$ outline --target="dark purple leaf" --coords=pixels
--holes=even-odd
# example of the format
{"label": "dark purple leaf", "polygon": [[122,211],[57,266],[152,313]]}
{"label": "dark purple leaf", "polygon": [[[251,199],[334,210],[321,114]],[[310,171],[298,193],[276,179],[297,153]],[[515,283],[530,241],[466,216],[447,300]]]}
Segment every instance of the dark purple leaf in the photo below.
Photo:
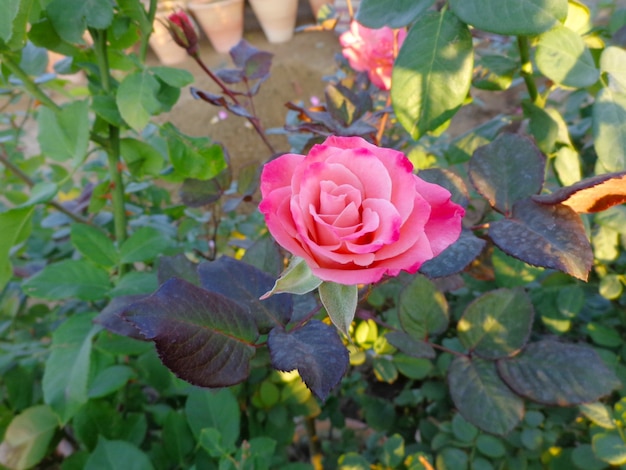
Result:
{"label": "dark purple leaf", "polygon": [[192,95],[195,99],[199,99],[208,102],[213,105],[222,107],[226,107],[228,104],[226,100],[223,96],[204,91],[198,89],[194,87],[190,87],[190,91]]}
{"label": "dark purple leaf", "polygon": [[241,40],[237,45],[230,50],[230,54],[235,64],[242,69],[246,78],[250,80],[265,78],[269,76],[273,54],[258,49],[251,45],[246,40]]}
{"label": "dark purple leaf", "polygon": [[236,115],[242,117],[253,119],[254,115],[250,113],[247,109],[240,105],[228,103],[227,102],[224,106],[231,112]]}
{"label": "dark purple leaf", "polygon": [[232,84],[239,83],[243,80],[244,74],[243,69],[219,69],[214,72],[216,76],[224,82],[228,84]]}
{"label": "dark purple leaf", "polygon": [[437,278],[447,276],[461,272],[473,261],[480,255],[486,244],[485,240],[477,237],[470,231],[463,230],[458,240],[446,249],[436,257],[424,263],[420,268],[420,272],[431,278]]}
{"label": "dark purple leaf", "polygon": [[289,371],[297,369],[304,382],[320,400],[325,400],[331,389],[337,385],[345,373],[349,363],[349,355],[338,334],[336,328],[316,320],[312,320],[300,328],[287,332],[281,328],[275,328],[269,333],[268,342],[272,366],[281,371]]}
{"label": "dark purple leaf", "polygon": [[536,402],[549,405],[568,406],[597,401],[601,397],[608,394],[621,384],[613,372],[609,370],[600,357],[592,348],[584,345],[562,343],[554,340],[545,340],[529,344],[522,353],[512,358],[497,361],[498,371],[503,380],[517,393]]}
{"label": "dark purple leaf", "polygon": [[428,182],[440,185],[446,189],[451,193],[451,200],[465,208],[467,208],[469,204],[469,196],[467,188],[463,180],[453,172],[447,169],[439,168],[422,169],[418,172],[418,176],[422,179]]}
{"label": "dark purple leaf", "polygon": [[197,270],[198,265],[190,260],[183,254],[179,254],[174,256],[163,256],[158,259],[158,269],[157,274],[159,285],[163,284],[170,279],[176,277],[184,280],[198,286],[200,285],[199,276]]}
{"label": "dark purple leaf", "polygon": [[332,84],[327,86],[325,90],[326,104],[328,111],[333,118],[344,126],[349,126],[364,115],[368,111],[372,109],[372,102],[369,93],[355,92],[340,84]]}
{"label": "dark purple leaf", "polygon": [[259,330],[266,331],[273,327],[284,325],[290,318],[293,308],[292,296],[284,294],[276,295],[262,301],[258,298],[273,288],[275,278],[248,264],[229,257],[224,256],[212,262],[206,262],[199,265],[198,270],[202,287],[209,291],[218,293],[236,301],[247,308],[257,324]]}
{"label": "dark purple leaf", "polygon": [[525,408],[523,399],[516,395],[502,380],[498,375],[494,362],[478,358],[471,359],[465,356],[457,356],[450,365],[448,371],[448,383],[451,396],[454,403],[463,417],[468,421],[483,430],[494,434],[503,435],[508,434],[520,421],[523,417]]}
{"label": "dark purple leaf", "polygon": [[223,191],[219,184],[215,178],[206,181],[190,178],[184,180],[179,192],[182,202],[189,207],[201,207],[218,201],[222,195]]}
{"label": "dark purple leaf", "polygon": [[265,77],[262,77],[256,81],[254,83],[250,88],[248,96],[253,96],[257,95],[259,91],[262,84],[266,81],[269,76]]}
{"label": "dark purple leaf", "polygon": [[531,265],[557,269],[582,280],[586,280],[593,263],[593,253],[585,232],[580,216],[570,208],[564,205],[541,205],[529,199],[514,204],[512,218],[499,220],[490,224],[488,233],[496,246],[506,253]]}
{"label": "dark purple leaf", "polygon": [[129,296],[122,296],[113,298],[94,320],[94,322],[101,325],[108,330],[119,335],[141,340],[146,340],[139,330],[130,322],[125,319],[121,316],[125,309],[134,303],[144,299],[148,296],[146,295],[131,295]]}
{"label": "dark purple leaf", "polygon": [[432,359],[436,357],[435,351],[431,345],[424,341],[412,338],[411,336],[406,333],[399,331],[393,331],[388,333],[387,333],[385,337],[390,344],[404,353],[410,356],[418,358],[427,358]]}
{"label": "dark purple leaf", "polygon": [[180,279],[173,278],[161,286],[155,293],[141,301],[134,303],[125,310],[123,316],[137,327],[145,337],[154,341],[159,355],[163,363],[179,377],[195,385],[206,387],[222,387],[236,384],[246,379],[249,374],[249,363],[255,352],[254,344],[258,337],[258,331],[253,318],[248,309],[236,302],[215,292],[210,292]]}
{"label": "dark purple leaf", "polygon": [[492,142],[475,150],[469,165],[469,172],[470,180],[480,194],[484,196],[495,209],[505,214],[509,214],[515,202],[539,193],[543,185],[545,168],[545,157],[529,138],[517,134],[503,133]]}

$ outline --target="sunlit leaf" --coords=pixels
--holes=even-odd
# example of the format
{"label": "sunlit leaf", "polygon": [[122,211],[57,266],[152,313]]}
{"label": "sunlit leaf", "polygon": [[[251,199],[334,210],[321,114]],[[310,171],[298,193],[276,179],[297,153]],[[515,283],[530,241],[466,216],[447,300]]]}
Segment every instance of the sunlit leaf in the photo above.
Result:
{"label": "sunlit leaf", "polygon": [[626,170],[626,93],[619,93],[604,87],[597,95],[593,108],[593,127],[594,145],[600,162],[607,171],[621,171]]}
{"label": "sunlit leaf", "polygon": [[562,343],[552,340],[545,340],[529,344],[522,353],[512,358],[498,361],[498,371],[503,380],[520,395],[543,404],[567,406],[596,401],[600,397],[608,394],[621,384],[613,372],[609,370],[600,357],[592,348],[583,345]]}
{"label": "sunlit leaf", "polygon": [[626,172],[621,172],[617,173],[609,173],[587,178],[570,186],[564,187],[550,194],[533,196],[533,200],[542,204],[562,204],[572,208],[575,211],[579,213],[590,213],[603,211],[613,206],[626,203]]}
{"label": "sunlit leaf", "polygon": [[466,348],[487,359],[495,359],[513,355],[525,345],[529,337],[534,315],[532,303],[523,290],[498,289],[484,294],[468,305],[457,325],[458,336],[460,341]]}
{"label": "sunlit leaf", "polygon": [[2,289],[12,276],[12,266],[10,260],[10,250],[16,245],[22,242],[29,236],[31,229],[31,219],[34,211],[34,207],[25,207],[27,208],[14,209],[0,214],[0,226],[2,229],[0,232],[0,289]]}
{"label": "sunlit leaf", "polygon": [[37,121],[38,127],[38,134],[37,138],[43,154],[52,159],[61,162],[71,159],[75,165],[86,158],[89,141],[89,128],[88,105],[87,101],[74,101],[56,112],[49,108],[43,107],[39,108]]}
{"label": "sunlit leaf", "polygon": [[520,397],[514,394],[511,390],[498,376],[494,362],[483,360],[478,358],[470,359],[464,356],[459,356],[451,363],[448,374],[449,390],[455,405],[466,420],[481,429],[494,434],[503,435],[512,430],[520,421],[524,414],[524,402]]}
{"label": "sunlit leaf", "polygon": [[401,48],[393,69],[391,96],[394,109],[400,123],[416,140],[426,132],[436,129],[450,119],[460,107],[465,99],[471,83],[473,62],[472,38],[468,28],[449,12],[439,13],[432,12],[422,16],[411,28]]}
{"label": "sunlit leaf", "polygon": [[0,463],[8,468],[15,469],[22,469],[33,468],[45,457],[50,443],[60,424],[57,417],[47,405],[38,405],[23,410],[20,414],[13,418],[4,433],[3,441],[0,445]]}

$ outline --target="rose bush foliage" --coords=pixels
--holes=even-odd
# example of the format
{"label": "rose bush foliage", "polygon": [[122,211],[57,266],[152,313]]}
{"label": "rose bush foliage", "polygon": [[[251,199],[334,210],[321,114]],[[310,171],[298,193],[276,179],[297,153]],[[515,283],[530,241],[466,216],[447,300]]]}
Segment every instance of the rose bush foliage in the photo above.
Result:
{"label": "rose bush foliage", "polygon": [[413,273],[426,261],[439,254],[459,238],[464,208],[450,201],[450,193],[441,186],[423,181],[413,173],[413,166],[403,153],[392,149],[378,147],[358,137],[339,137],[331,136],[322,144],[313,146],[308,155],[286,154],[265,165],[261,178],[262,201],[260,207],[270,232],[279,243],[290,252],[306,261],[314,275],[325,281],[349,285],[378,282],[385,275],[395,276],[402,270]]}
{"label": "rose bush foliage", "polygon": [[[349,30],[340,36],[340,42],[343,48],[342,53],[354,70],[367,73],[372,83],[382,90],[389,90],[391,86],[391,76],[395,57],[407,34],[405,29],[395,31],[388,27],[377,29],[367,28],[356,21],[352,21]],[[393,38],[397,33],[397,39]]]}

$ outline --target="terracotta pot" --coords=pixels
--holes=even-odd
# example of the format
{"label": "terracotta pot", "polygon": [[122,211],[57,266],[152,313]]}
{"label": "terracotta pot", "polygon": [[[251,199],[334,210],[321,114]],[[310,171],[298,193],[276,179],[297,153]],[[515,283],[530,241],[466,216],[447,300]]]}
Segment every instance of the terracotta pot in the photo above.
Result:
{"label": "terracotta pot", "polygon": [[215,50],[220,53],[226,53],[242,39],[243,34],[244,0],[227,0],[199,1],[195,0],[188,3],[188,7],[209,39]]}
{"label": "terracotta pot", "polygon": [[325,4],[333,4],[335,0],[309,0],[310,6],[314,16],[316,19],[319,9]]}
{"label": "terracotta pot", "polygon": [[166,6],[158,7],[153,25],[153,31],[150,37],[149,42],[151,48],[161,63],[165,65],[172,65],[180,63],[186,59],[187,55],[186,51],[174,42],[169,32],[163,23],[169,15],[178,9],[182,8],[183,4],[179,2],[171,2]]}
{"label": "terracotta pot", "polygon": [[249,0],[252,8],[269,42],[274,43],[286,42],[292,38],[295,27],[298,3],[298,0]]}

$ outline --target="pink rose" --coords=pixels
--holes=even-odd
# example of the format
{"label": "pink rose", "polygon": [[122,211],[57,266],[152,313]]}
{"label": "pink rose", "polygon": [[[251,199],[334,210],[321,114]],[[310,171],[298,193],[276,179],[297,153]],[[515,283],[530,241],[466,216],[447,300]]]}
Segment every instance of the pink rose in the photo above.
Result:
{"label": "pink rose", "polygon": [[464,208],[450,201],[450,193],[441,186],[425,182],[414,174],[412,165],[402,152],[373,145],[359,137],[342,137],[330,136],[323,144],[313,146],[308,155],[285,154],[265,165],[261,177],[262,200],[259,207],[264,216],[270,232],[280,245],[295,255],[304,259],[316,276],[323,280],[349,285],[378,282],[384,275],[396,276],[402,270],[414,274],[424,262],[439,254],[459,238]]}
{"label": "pink rose", "polygon": [[369,78],[374,85],[383,90],[389,90],[391,86],[391,76],[394,61],[398,51],[407,34],[406,30],[402,29],[397,31],[397,44],[394,46],[394,30],[388,27],[384,27],[380,29],[370,29],[361,25],[357,21],[352,21],[350,29],[342,34],[339,39],[343,48],[342,52],[354,70],[368,73]]}

